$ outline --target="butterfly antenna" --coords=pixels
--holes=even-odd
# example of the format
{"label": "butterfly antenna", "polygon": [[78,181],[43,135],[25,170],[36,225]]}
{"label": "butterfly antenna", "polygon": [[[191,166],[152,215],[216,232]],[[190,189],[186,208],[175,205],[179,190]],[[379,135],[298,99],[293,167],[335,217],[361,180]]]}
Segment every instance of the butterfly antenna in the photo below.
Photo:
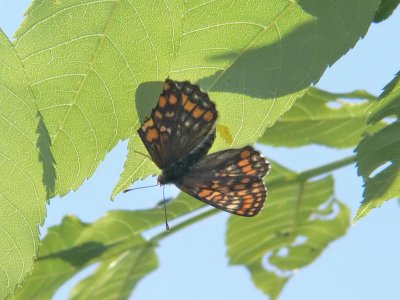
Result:
{"label": "butterfly antenna", "polygon": [[134,190],[142,189],[151,187],[155,187],[159,185],[157,184],[153,185],[152,185],[140,187],[128,189],[126,189],[122,192],[124,193]]}
{"label": "butterfly antenna", "polygon": [[168,220],[167,215],[166,206],[165,191],[164,193],[165,189],[165,186],[163,186],[163,198],[164,202],[163,200],[164,205],[165,221],[166,231],[169,231],[170,228],[168,224]]}

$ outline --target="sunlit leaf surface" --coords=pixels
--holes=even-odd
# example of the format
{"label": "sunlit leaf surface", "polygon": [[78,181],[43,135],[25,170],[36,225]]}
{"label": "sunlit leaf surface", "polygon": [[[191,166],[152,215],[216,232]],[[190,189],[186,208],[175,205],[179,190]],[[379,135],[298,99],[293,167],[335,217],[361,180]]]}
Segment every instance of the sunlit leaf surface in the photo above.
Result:
{"label": "sunlit leaf surface", "polygon": [[0,273],[0,299],[3,299],[14,290],[32,269],[33,261],[39,246],[39,225],[43,223],[46,213],[46,192],[50,192],[53,187],[54,174],[51,157],[49,153],[49,141],[46,129],[39,115],[20,60],[13,46],[0,28],[0,129],[1,133],[0,146]]}
{"label": "sunlit leaf surface", "polygon": [[[254,143],[262,136],[266,128],[272,126],[284,112],[288,110],[306,91],[310,84],[317,82],[327,67],[332,64],[350,49],[367,31],[379,2],[375,0],[339,1],[334,0],[325,1],[322,7],[319,0],[305,1],[237,1],[223,0],[221,1],[187,1],[183,8],[179,40],[179,46],[171,60],[170,77],[176,80],[187,80],[198,83],[202,89],[208,92],[212,100],[216,102],[219,115],[216,140],[212,151]],[[124,190],[137,180],[155,172],[151,162],[133,152],[136,148],[142,149],[140,138],[134,137],[135,142],[131,142],[125,168],[120,181],[114,190],[113,195]],[[161,87],[161,82],[156,90],[147,89],[147,102],[156,103]],[[144,115],[149,115],[151,111],[150,106]]]}

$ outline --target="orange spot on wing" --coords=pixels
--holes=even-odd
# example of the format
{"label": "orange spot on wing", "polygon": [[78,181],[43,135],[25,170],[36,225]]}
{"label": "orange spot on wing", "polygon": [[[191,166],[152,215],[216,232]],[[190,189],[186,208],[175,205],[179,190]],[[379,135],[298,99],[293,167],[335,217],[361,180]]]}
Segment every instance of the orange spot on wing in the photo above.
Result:
{"label": "orange spot on wing", "polygon": [[257,173],[258,172],[254,169],[246,173],[246,175],[256,175]]}
{"label": "orange spot on wing", "polygon": [[167,102],[166,98],[164,97],[166,96],[160,96],[158,104],[161,108],[165,107],[165,106]]}
{"label": "orange spot on wing", "polygon": [[175,95],[176,94],[170,94],[169,99],[168,99],[170,104],[173,105],[175,105],[177,103],[177,99]]}
{"label": "orange spot on wing", "polygon": [[209,111],[203,115],[203,119],[208,122],[209,122],[213,119],[214,115],[211,111]]}
{"label": "orange spot on wing", "polygon": [[149,119],[145,122],[144,123],[141,128],[143,130],[141,131],[145,131],[148,129],[146,128],[152,127],[154,126],[154,122],[153,119]]}
{"label": "orange spot on wing", "polygon": [[244,210],[251,208],[251,204],[249,203],[247,203],[243,205],[242,208],[242,209],[246,209]]}
{"label": "orange spot on wing", "polygon": [[240,196],[244,196],[247,195],[247,190],[242,190],[237,193],[239,197]]}
{"label": "orange spot on wing", "polygon": [[192,114],[196,119],[200,117],[204,112],[204,110],[199,107],[196,107],[194,111],[193,110]]}
{"label": "orange spot on wing", "polygon": [[253,198],[249,199],[245,199],[244,203],[247,204],[253,204],[255,202]]}
{"label": "orange spot on wing", "polygon": [[197,105],[193,102],[192,103],[189,99],[189,101],[187,101],[184,107],[185,110],[189,112],[193,110],[192,109]]}
{"label": "orange spot on wing", "polygon": [[146,140],[149,142],[151,142],[157,139],[158,139],[159,136],[157,130],[155,129],[149,129],[146,135]]}
{"label": "orange spot on wing", "polygon": [[250,180],[250,179],[246,177],[247,178],[244,178],[240,181],[244,184],[245,184],[251,181]]}
{"label": "orange spot on wing", "polygon": [[242,170],[245,174],[246,173],[252,170],[252,166],[250,165],[248,165],[244,167],[243,166]]}
{"label": "orange spot on wing", "polygon": [[249,165],[249,160],[248,159],[244,159],[240,161],[236,164],[241,167],[248,165]]}
{"label": "orange spot on wing", "polygon": [[243,190],[245,187],[245,185],[241,184],[239,184],[235,186],[235,190]]}
{"label": "orange spot on wing", "polygon": [[245,150],[240,153],[240,157],[243,159],[246,159],[251,156],[251,154],[249,150]]}
{"label": "orange spot on wing", "polygon": [[222,199],[222,195],[216,195],[218,196],[214,197],[214,201],[220,201]]}
{"label": "orange spot on wing", "polygon": [[182,103],[184,103],[188,100],[188,96],[186,94],[182,94]]}
{"label": "orange spot on wing", "polygon": [[201,191],[197,194],[201,197],[204,198],[210,195],[212,192],[213,191],[205,189]]}

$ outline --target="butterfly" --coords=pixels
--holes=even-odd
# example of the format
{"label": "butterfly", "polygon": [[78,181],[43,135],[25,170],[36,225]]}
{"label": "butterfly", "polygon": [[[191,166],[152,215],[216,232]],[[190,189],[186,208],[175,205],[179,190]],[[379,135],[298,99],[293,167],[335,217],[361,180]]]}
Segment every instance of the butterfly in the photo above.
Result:
{"label": "butterfly", "polygon": [[207,204],[236,215],[251,217],[257,215],[262,208],[266,198],[267,191],[262,179],[269,171],[270,165],[260,153],[252,147],[248,146],[238,149],[229,149],[207,155],[216,137],[216,122],[218,115],[215,105],[210,99],[207,93],[201,91],[199,87],[187,81],[180,82],[166,79],[156,107],[151,111],[151,116],[145,119],[138,132],[153,162],[163,171],[157,180],[160,185],[173,183],[181,190]]}

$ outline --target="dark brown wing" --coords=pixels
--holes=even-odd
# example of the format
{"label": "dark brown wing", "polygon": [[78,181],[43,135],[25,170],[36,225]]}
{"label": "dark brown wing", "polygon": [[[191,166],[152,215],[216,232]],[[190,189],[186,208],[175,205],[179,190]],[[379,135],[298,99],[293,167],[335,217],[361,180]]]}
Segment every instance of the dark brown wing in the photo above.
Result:
{"label": "dark brown wing", "polygon": [[217,112],[215,106],[206,93],[200,91],[199,87],[188,82],[178,82],[167,79],[164,84],[163,90],[156,107],[152,112],[150,117],[145,120],[138,132],[150,155],[159,168],[164,169],[170,166],[176,161],[185,157],[203,141],[212,130],[217,117]]}
{"label": "dark brown wing", "polygon": [[250,217],[258,214],[262,208],[266,198],[267,192],[262,179],[269,171],[270,165],[258,151],[248,146],[240,149],[233,149],[217,152],[207,156],[194,166],[191,172],[179,180],[176,184],[178,188],[192,196],[204,202],[217,208],[237,215]]}

